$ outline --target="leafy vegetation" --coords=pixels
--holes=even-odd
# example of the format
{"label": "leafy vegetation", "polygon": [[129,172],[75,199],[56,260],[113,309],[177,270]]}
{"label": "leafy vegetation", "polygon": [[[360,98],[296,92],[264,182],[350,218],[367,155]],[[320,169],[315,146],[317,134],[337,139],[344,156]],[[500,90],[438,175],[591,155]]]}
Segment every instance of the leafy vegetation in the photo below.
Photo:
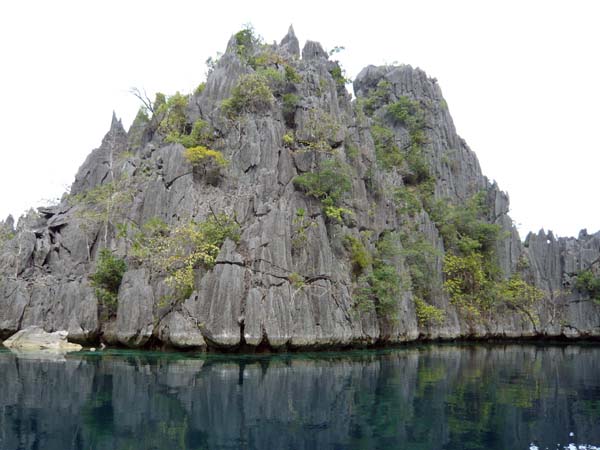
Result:
{"label": "leafy vegetation", "polygon": [[249,63],[252,54],[253,48],[261,43],[261,39],[255,34],[254,28],[250,24],[246,24],[243,28],[234,35],[237,44],[236,51],[238,55],[242,59]]}
{"label": "leafy vegetation", "polygon": [[439,326],[444,322],[445,318],[445,311],[433,305],[427,303],[417,296],[415,296],[414,300],[416,315],[419,326]]}
{"label": "leafy vegetation", "polygon": [[294,146],[295,140],[294,136],[292,132],[286,132],[283,137],[282,140],[283,143],[285,147],[291,148]]}
{"label": "leafy vegetation", "polygon": [[330,73],[332,77],[338,86],[344,86],[351,81],[350,79],[346,77],[345,71],[343,70],[339,64],[336,64],[330,71]]}
{"label": "leafy vegetation", "polygon": [[598,303],[600,303],[600,276],[595,276],[591,269],[587,269],[577,274],[575,281],[575,289],[580,292],[586,294],[593,300]]}
{"label": "leafy vegetation", "polygon": [[491,224],[486,221],[491,215],[485,191],[481,191],[472,197],[462,206],[453,205],[445,201],[439,201],[428,207],[428,213],[436,225],[443,239],[446,248],[465,255],[476,251],[485,256],[493,256],[495,247],[500,235],[501,227],[496,224]]}
{"label": "leafy vegetation", "polygon": [[389,169],[393,167],[400,167],[404,160],[404,156],[395,141],[395,136],[392,130],[379,124],[376,124],[371,127],[371,133],[374,141],[377,160],[384,168]]}
{"label": "leafy vegetation", "polygon": [[496,224],[490,224],[485,220],[490,214],[485,192],[481,192],[473,196],[462,208],[438,202],[430,212],[430,216],[434,221],[444,241],[447,252],[444,261],[445,288],[449,294],[452,302],[475,318],[484,313],[490,313],[502,305],[515,309],[526,315],[535,323],[531,311],[532,305],[543,297],[543,291],[527,283],[516,274],[507,280],[502,278],[502,273],[498,265],[495,250],[498,241],[501,237],[501,227]]}
{"label": "leafy vegetation", "polygon": [[370,311],[375,310],[379,317],[389,320],[396,320],[396,306],[401,293],[402,281],[393,259],[399,254],[399,249],[397,245],[397,240],[394,234],[390,233],[386,233],[378,240],[374,254],[370,256],[372,257],[371,271],[365,273],[358,278],[358,289],[355,296],[355,307],[360,311]]}
{"label": "leafy vegetation", "polygon": [[186,110],[189,99],[188,97],[177,92],[175,94],[167,98],[161,93],[156,94],[157,99],[154,104],[154,115],[158,121],[158,131],[165,136],[168,141],[172,142],[176,140],[180,135],[185,134],[187,121],[186,116]]}
{"label": "leafy vegetation", "polygon": [[316,220],[308,216],[307,215],[305,209],[299,207],[292,222],[293,227],[292,234],[292,248],[294,251],[298,251],[304,247],[308,240],[308,231],[312,228],[317,226]]}
{"label": "leafy vegetation", "polygon": [[118,292],[124,274],[127,269],[127,266],[124,260],[115,256],[108,248],[102,248],[99,253],[96,271],[90,276],[91,284],[95,289],[95,294],[99,303],[108,317],[113,316],[116,312]]}
{"label": "leafy vegetation", "polygon": [[120,177],[75,195],[69,196],[68,200],[71,205],[78,207],[76,213],[80,220],[79,225],[86,236],[88,251],[88,259],[91,259],[90,250],[91,243],[88,239],[88,231],[90,231],[99,224],[102,224],[104,231],[103,235],[104,247],[108,247],[108,236],[110,228],[115,222],[117,218],[124,214],[133,198],[133,186],[129,177]]}
{"label": "leafy vegetation", "polygon": [[341,223],[343,214],[350,214],[351,211],[341,206],[343,199],[350,192],[352,187],[349,166],[336,158],[330,158],[322,162],[317,170],[299,175],[293,179],[293,183],[296,188],[321,201],[324,208],[324,212],[327,217]]}
{"label": "leafy vegetation", "polygon": [[296,110],[299,104],[299,97],[295,94],[291,93],[287,93],[282,96],[283,108],[283,115],[287,125],[292,126],[294,125],[294,121]]}
{"label": "leafy vegetation", "polygon": [[285,90],[287,82],[284,72],[280,70],[277,67],[269,66],[267,67],[259,67],[256,72],[258,74],[262,76],[266,80],[269,87],[274,96],[278,96],[282,94]]}
{"label": "leafy vegetation", "polygon": [[386,112],[392,119],[396,123],[406,126],[410,133],[411,137],[411,142],[414,144],[423,144],[423,130],[425,126],[425,116],[418,102],[402,95],[396,102],[387,105]]}
{"label": "leafy vegetation", "polygon": [[344,239],[345,244],[350,253],[351,257],[352,271],[354,276],[357,277],[362,274],[371,266],[372,262],[371,255],[365,247],[362,241],[358,238],[347,234]]}
{"label": "leafy vegetation", "polygon": [[399,237],[402,244],[401,256],[402,254],[408,267],[413,294],[423,300],[430,301],[437,292],[439,287],[436,284],[436,274],[435,272],[436,260],[442,254],[426,238],[425,234],[415,229],[414,231],[402,233]]}
{"label": "leafy vegetation", "polygon": [[302,80],[301,76],[298,73],[295,68],[288,64],[284,65],[285,76],[286,80],[290,83],[295,84],[300,83]]}
{"label": "leafy vegetation", "polygon": [[203,82],[199,84],[194,91],[194,95],[197,95],[195,96],[202,94],[206,87],[206,82]]}
{"label": "leafy vegetation", "polygon": [[215,164],[219,167],[226,167],[229,162],[220,151],[212,150],[203,146],[198,146],[186,149],[184,156],[191,163],[194,168],[206,169],[210,165]]}
{"label": "leafy vegetation", "polygon": [[308,136],[304,139],[297,141],[304,146],[306,150],[327,153],[331,153],[333,149],[332,144],[335,140],[341,128],[340,123],[330,114],[320,109],[313,108],[308,111],[308,115],[305,127],[308,132]]}
{"label": "leafy vegetation", "polygon": [[190,221],[182,223],[174,227],[169,227],[159,219],[155,219],[148,222],[135,234],[132,250],[134,258],[147,265],[156,272],[165,273],[167,283],[174,288],[179,299],[187,298],[193,292],[195,270],[199,268],[210,269],[214,266],[216,258],[225,239],[229,238],[235,242],[239,241],[240,233],[239,226],[233,218],[224,214],[210,216],[203,222]]}
{"label": "leafy vegetation", "polygon": [[378,83],[375,89],[370,90],[367,95],[365,100],[363,108],[365,113],[371,116],[373,115],[375,111],[384,105],[389,103],[391,98],[391,90],[392,86],[390,82],[382,79]]}
{"label": "leafy vegetation", "polygon": [[257,73],[254,73],[241,76],[239,81],[232,91],[232,96],[222,102],[222,107],[223,111],[228,118],[233,119],[244,113],[252,112],[255,113],[261,113],[267,111],[272,107],[274,99],[273,95],[267,80],[264,75]]}
{"label": "leafy vegetation", "polygon": [[181,133],[177,132],[172,132],[167,135],[165,141],[169,143],[181,143],[184,147],[189,148],[197,146],[208,145],[212,140],[212,128],[207,122],[199,118],[192,126],[190,131],[188,133],[188,126],[186,125]]}

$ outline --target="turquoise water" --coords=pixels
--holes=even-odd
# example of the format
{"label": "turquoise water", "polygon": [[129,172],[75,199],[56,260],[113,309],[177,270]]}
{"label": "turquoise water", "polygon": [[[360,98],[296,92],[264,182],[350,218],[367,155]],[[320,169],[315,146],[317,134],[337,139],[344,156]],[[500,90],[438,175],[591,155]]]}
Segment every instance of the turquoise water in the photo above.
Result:
{"label": "turquoise water", "polygon": [[82,352],[54,360],[19,356],[0,350],[0,450],[31,449],[57,450],[76,449],[145,449],[440,449],[449,450],[484,449],[591,449],[600,442],[600,345],[430,345],[389,350],[340,353],[234,357],[124,351]]}

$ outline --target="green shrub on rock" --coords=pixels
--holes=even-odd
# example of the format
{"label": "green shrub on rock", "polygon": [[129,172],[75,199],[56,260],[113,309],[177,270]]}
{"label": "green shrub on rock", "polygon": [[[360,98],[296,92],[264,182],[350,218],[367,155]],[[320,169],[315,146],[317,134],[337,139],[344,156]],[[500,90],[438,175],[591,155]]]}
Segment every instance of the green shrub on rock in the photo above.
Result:
{"label": "green shrub on rock", "polygon": [[591,299],[600,304],[600,276],[595,276],[591,269],[587,269],[577,274],[575,282],[575,289],[580,292],[587,294]]}
{"label": "green shrub on rock", "polygon": [[133,245],[133,256],[141,263],[150,267],[153,271],[167,274],[166,282],[175,289],[178,299],[188,298],[194,288],[195,270],[199,268],[209,269],[213,268],[216,262],[216,258],[225,239],[229,238],[235,242],[239,241],[240,233],[238,224],[233,218],[224,214],[212,215],[202,222],[186,221],[174,227],[169,227],[163,222],[157,219],[149,221],[136,235]]}
{"label": "green shrub on rock", "polygon": [[96,270],[90,277],[91,281],[91,285],[95,288],[95,294],[100,305],[105,308],[109,316],[116,313],[116,308],[119,288],[124,274],[127,269],[127,266],[124,260],[116,257],[108,248],[100,249]]}
{"label": "green shrub on rock", "polygon": [[421,326],[438,326],[444,323],[445,317],[445,311],[433,305],[427,303],[417,296],[414,297],[415,310],[417,318],[418,324]]}
{"label": "green shrub on rock", "polygon": [[229,162],[220,151],[213,150],[202,146],[198,146],[186,149],[184,156],[191,163],[194,168],[205,168],[208,164],[215,163],[218,167],[223,167],[227,166]]}
{"label": "green shrub on rock", "polygon": [[256,73],[244,75],[240,78],[238,83],[233,89],[231,97],[222,102],[222,108],[224,113],[228,118],[232,119],[244,113],[262,113],[267,111],[273,106],[274,98],[267,79],[264,75]]}

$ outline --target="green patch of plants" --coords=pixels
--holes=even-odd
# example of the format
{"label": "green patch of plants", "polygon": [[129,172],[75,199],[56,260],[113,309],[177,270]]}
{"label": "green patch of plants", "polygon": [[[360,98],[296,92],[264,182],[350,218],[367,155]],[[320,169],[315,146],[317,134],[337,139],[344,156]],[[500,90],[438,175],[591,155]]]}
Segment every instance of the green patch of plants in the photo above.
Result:
{"label": "green patch of plants", "polygon": [[128,269],[124,260],[115,256],[108,248],[102,248],[99,253],[95,272],[90,276],[91,284],[94,289],[95,295],[105,314],[110,317],[116,314],[116,309],[118,301],[118,293],[124,273]]}
{"label": "green patch of plants", "polygon": [[103,242],[105,247],[108,246],[109,231],[114,224],[117,218],[124,215],[133,199],[134,195],[134,186],[130,177],[122,176],[89,189],[78,194],[69,196],[68,199],[69,204],[76,207],[75,213],[79,220],[79,228],[84,232],[88,249],[88,260],[92,259],[90,253],[92,243],[89,240],[89,232],[97,229],[97,225],[101,224],[103,228]]}
{"label": "green patch of plants", "polygon": [[510,278],[503,280],[496,284],[497,295],[506,305],[527,313],[531,316],[529,309],[544,297],[543,291],[536,287],[528,283],[517,274],[513,274]]}
{"label": "green patch of plants", "polygon": [[355,306],[358,311],[376,311],[380,318],[393,321],[397,319],[396,308],[402,289],[402,281],[393,259],[400,253],[394,234],[386,232],[377,242],[375,251],[371,256],[371,269],[357,279],[358,287],[355,293]]}
{"label": "green patch of plants", "polygon": [[328,198],[323,200],[323,212],[327,218],[331,221],[335,223],[340,223],[340,224],[344,222],[344,216],[348,217],[353,215],[353,211],[347,208],[342,207],[334,205],[332,198]]}
{"label": "green patch of plants", "polygon": [[263,75],[256,73],[242,75],[237,84],[233,89],[231,97],[223,101],[221,105],[224,113],[228,118],[233,119],[244,113],[263,113],[269,110],[273,104],[274,98],[267,79]]}
{"label": "green patch of plants", "polygon": [[575,286],[574,286],[576,290],[589,296],[589,298],[593,300],[598,303],[600,303],[600,276],[596,276],[591,269],[587,269],[577,274],[575,280]]}
{"label": "green patch of plants", "polygon": [[441,235],[448,253],[445,255],[443,270],[445,277],[444,287],[450,296],[451,302],[470,314],[474,318],[478,318],[484,313],[488,314],[502,306],[507,306],[528,316],[535,325],[536,320],[531,312],[531,306],[543,297],[543,292],[523,280],[517,274],[504,280],[497,259],[495,249],[501,236],[501,226],[487,222],[486,218],[491,215],[485,192],[480,192],[467,201],[465,205],[460,207],[441,202],[436,203],[429,212]]}
{"label": "green patch of plants", "polygon": [[415,231],[400,234],[400,239],[402,246],[401,255],[403,256],[408,268],[411,281],[412,292],[418,297],[424,300],[430,300],[433,296],[433,292],[438,290],[438,286],[437,277],[435,272],[436,260],[441,254],[426,237],[424,233],[415,230]]}
{"label": "green patch of plants", "polygon": [[164,94],[156,93],[156,100],[154,104],[154,115],[158,120],[158,131],[169,139],[174,139],[180,135],[185,134],[187,121],[186,116],[186,110],[189,99],[188,96],[183,95],[177,92],[166,100]]}
{"label": "green patch of plants", "polygon": [[317,226],[316,220],[308,216],[304,208],[298,208],[292,223],[292,251],[300,251],[306,244],[308,240],[308,233],[310,229]]}
{"label": "green patch of plants", "polygon": [[445,289],[449,293],[452,304],[460,307],[468,312],[473,316],[478,317],[483,312],[489,311],[494,303],[493,279],[486,265],[489,266],[484,259],[482,254],[477,252],[473,252],[466,255],[456,255],[451,253],[445,254],[443,271],[446,278],[444,285]]}
{"label": "green patch of plants", "polygon": [[282,96],[283,111],[283,115],[287,125],[291,127],[294,127],[295,113],[300,101],[299,97],[295,94],[291,93],[287,93]]}
{"label": "green patch of plants", "polygon": [[406,161],[408,169],[408,173],[403,174],[403,179],[406,184],[415,186],[432,180],[429,163],[425,157],[422,148],[419,146],[411,146],[406,155]]}
{"label": "green patch of plants", "polygon": [[344,243],[350,254],[353,275],[357,277],[364,273],[371,265],[372,263],[371,255],[364,245],[361,239],[347,234],[344,239]]}
{"label": "green patch of plants", "polygon": [[297,176],[292,180],[295,188],[319,200],[323,207],[323,212],[326,217],[333,222],[342,223],[345,216],[349,216],[353,214],[351,210],[343,207],[342,203],[344,199],[350,192],[352,187],[351,176],[351,170],[349,166],[336,158],[331,158],[321,162],[319,167],[314,171],[305,173]]}
{"label": "green patch of plants", "polygon": [[263,45],[258,47],[258,52],[249,58],[248,62],[251,67],[256,70],[266,67],[271,66],[276,66],[287,65],[285,59],[272,48],[265,45]]}
{"label": "green patch of plants", "polygon": [[184,299],[190,296],[194,288],[195,273],[196,269],[203,268],[209,270],[213,268],[223,242],[228,238],[237,243],[240,239],[240,228],[237,222],[230,216],[222,214],[212,216],[201,222],[191,221],[185,222],[173,227],[169,227],[159,219],[155,219],[148,222],[136,233],[133,241],[132,250],[133,257],[141,263],[148,266],[156,272],[166,274],[166,282],[175,290],[178,299]]}
{"label": "green patch of plants", "polygon": [[205,90],[206,86],[206,82],[203,82],[199,84],[194,91],[194,95],[199,95]]}
{"label": "green patch of plants", "polygon": [[396,143],[395,136],[392,130],[379,124],[374,124],[371,128],[371,133],[374,141],[377,160],[383,168],[388,169],[401,166],[404,160],[404,156]]}
{"label": "green patch of plants", "polygon": [[344,86],[351,81],[350,80],[350,79],[346,77],[345,72],[340,66],[341,65],[337,64],[330,70],[330,73],[332,77],[338,86]]}
{"label": "green patch of plants", "polygon": [[397,213],[403,215],[407,215],[412,218],[422,210],[422,204],[418,192],[414,186],[402,186],[395,189],[393,193],[393,197]]}
{"label": "green patch of plants", "polygon": [[490,208],[487,202],[487,195],[485,191],[481,191],[473,196],[462,206],[453,205],[446,201],[440,200],[428,206],[428,213],[440,232],[446,248],[462,254],[468,254],[477,251],[488,256],[492,256],[496,244],[500,236],[501,226],[487,222],[487,218],[491,216]]}
{"label": "green patch of plants", "polygon": [[336,137],[341,127],[340,123],[330,114],[320,109],[313,108],[308,111],[306,123],[306,128],[308,136],[304,139],[298,141],[309,151],[331,153],[333,149],[332,144],[336,139]]}
{"label": "green patch of plants", "polygon": [[380,80],[375,88],[370,90],[367,94],[366,98],[364,102],[363,109],[367,115],[372,116],[377,109],[390,102],[392,85],[389,81],[385,80]]}
{"label": "green patch of plants", "polygon": [[286,132],[283,136],[282,141],[284,146],[290,148],[292,148],[294,146],[295,140],[294,136],[292,132]]}
{"label": "green patch of plants", "polygon": [[192,126],[188,135],[187,132],[187,125],[182,132],[170,132],[165,139],[165,142],[170,143],[179,143],[188,148],[204,145],[208,145],[212,140],[212,127],[205,121],[199,118]]}
{"label": "green patch of plants", "polygon": [[194,168],[199,168],[204,169],[210,165],[215,164],[219,167],[226,167],[229,162],[220,151],[213,150],[202,146],[197,146],[186,149],[184,156]]}
{"label": "green patch of plants", "polygon": [[349,169],[345,164],[336,158],[332,158],[326,160],[321,163],[319,168],[313,172],[309,172],[296,176],[293,181],[295,187],[309,195],[321,200],[328,198],[332,199],[335,205],[342,200],[343,196],[350,192],[351,188],[351,181]]}
{"label": "green patch of plants", "polygon": [[284,73],[274,67],[270,66],[268,67],[264,67],[258,68],[256,73],[262,76],[266,80],[269,87],[274,95],[279,95],[285,88],[287,82]]}
{"label": "green patch of plants", "polygon": [[236,51],[239,57],[247,62],[249,61],[253,51],[254,47],[260,44],[260,38],[255,35],[254,28],[249,24],[248,24],[234,35],[237,47],[236,46]]}
{"label": "green patch of plants", "polygon": [[345,152],[348,158],[352,160],[356,160],[359,156],[360,154],[360,150],[357,145],[356,145],[348,138],[347,138],[344,145],[345,149]]}
{"label": "green patch of plants", "polygon": [[290,83],[295,84],[300,83],[302,80],[301,76],[298,73],[294,67],[288,64],[284,65],[285,76],[286,80]]}
{"label": "green patch of plants", "polygon": [[293,272],[288,275],[288,280],[292,285],[295,289],[300,289],[305,286],[305,278],[301,275],[295,272]]}
{"label": "green patch of plants", "polygon": [[418,324],[422,327],[427,326],[438,326],[442,324],[445,320],[446,315],[444,310],[437,307],[433,305],[427,303],[423,300],[417,296],[414,297],[415,310]]}
{"label": "green patch of plants", "polygon": [[386,108],[386,112],[391,119],[396,123],[404,125],[412,132],[424,127],[424,114],[418,102],[414,100],[412,100],[405,96],[401,96],[396,102],[389,104]]}

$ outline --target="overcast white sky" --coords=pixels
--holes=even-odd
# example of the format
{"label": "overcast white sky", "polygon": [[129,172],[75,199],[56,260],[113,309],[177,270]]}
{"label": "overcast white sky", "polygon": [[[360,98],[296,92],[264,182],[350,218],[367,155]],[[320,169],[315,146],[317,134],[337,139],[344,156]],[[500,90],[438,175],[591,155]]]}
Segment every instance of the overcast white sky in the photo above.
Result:
{"label": "overcast white sky", "polygon": [[550,229],[560,235],[576,235],[582,227],[593,233],[600,229],[600,213],[598,206],[600,75],[600,3],[593,1],[405,1],[333,2],[305,0],[296,2],[267,1],[211,2],[189,1],[19,1],[0,2],[0,85],[3,93],[0,109],[0,218],[12,213],[16,217],[29,207],[60,196],[89,152],[99,145],[110,124],[113,108],[128,128],[139,104],[127,91],[133,86],[166,93],[191,92],[205,77],[205,59],[224,49],[229,36],[249,22],[266,41],[280,40],[292,23],[302,46],[306,39],[320,41],[327,50],[339,44],[347,49],[338,56],[351,79],[366,65],[398,62],[417,66],[438,79],[459,132],[477,154],[485,174],[511,195],[511,214],[523,237],[529,230]]}

